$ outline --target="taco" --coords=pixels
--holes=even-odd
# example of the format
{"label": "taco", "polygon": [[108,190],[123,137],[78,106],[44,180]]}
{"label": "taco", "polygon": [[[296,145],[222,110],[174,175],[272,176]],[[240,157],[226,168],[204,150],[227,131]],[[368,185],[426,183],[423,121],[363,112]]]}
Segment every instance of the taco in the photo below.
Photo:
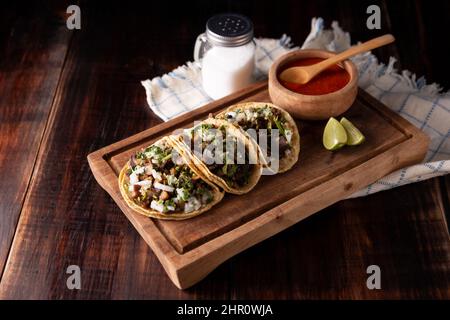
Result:
{"label": "taco", "polygon": [[300,137],[297,126],[295,122],[288,112],[270,103],[262,102],[248,102],[231,106],[221,113],[216,116],[217,119],[222,119],[240,127],[245,131],[249,129],[255,129],[256,133],[256,137],[259,137],[259,129],[267,129],[267,141],[265,150],[260,150],[263,155],[267,167],[270,167],[272,159],[271,140],[272,129],[278,129],[278,148],[279,160],[277,173],[285,172],[291,168],[298,160],[300,149]]}
{"label": "taco", "polygon": [[237,128],[222,120],[210,118],[193,127],[185,130],[183,134],[171,137],[180,148],[180,150],[186,161],[190,161],[212,182],[223,189],[227,192],[235,194],[243,194],[249,192],[257,183],[261,177],[262,169],[262,164],[258,162],[258,150],[256,145],[242,132]]}
{"label": "taco", "polygon": [[168,137],[164,137],[148,147],[135,153],[122,169],[119,175],[119,189],[127,204],[134,210],[148,217],[171,220],[181,220],[196,216],[208,210],[223,199],[224,193],[212,183],[196,168],[187,164],[181,156],[176,147]]}

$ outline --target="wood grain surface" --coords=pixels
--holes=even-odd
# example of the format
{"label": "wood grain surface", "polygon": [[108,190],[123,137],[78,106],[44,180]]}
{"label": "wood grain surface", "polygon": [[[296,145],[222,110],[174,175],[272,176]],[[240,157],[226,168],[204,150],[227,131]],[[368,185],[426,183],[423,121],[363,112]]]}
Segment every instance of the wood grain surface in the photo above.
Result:
{"label": "wood grain surface", "polygon": [[[311,17],[322,16],[329,24],[334,19],[358,41],[390,32],[397,37],[396,45],[373,51],[382,61],[387,62],[390,54],[399,59],[398,68],[407,68],[448,89],[448,43],[442,40],[442,30],[450,29],[449,4],[445,2],[415,1],[288,1],[266,2],[206,1],[192,3],[146,2],[116,4],[99,1],[81,1],[82,30],[68,31],[65,25],[67,3],[62,2],[1,4],[0,27],[0,176],[2,180],[0,196],[0,268],[2,275],[0,285],[0,298],[38,299],[87,298],[105,299],[152,298],[222,299],[349,298],[450,298],[450,243],[446,215],[449,211],[450,178],[434,179],[357,199],[342,201],[223,264],[201,283],[186,291],[180,291],[173,286],[155,256],[106,193],[96,184],[85,159],[90,152],[162,122],[147,108],[144,91],[139,81],[167,72],[191,58],[195,37],[203,31],[205,22],[211,14],[227,11],[238,11],[253,18],[256,36],[278,37],[285,33],[291,36],[294,43],[301,44],[309,31]],[[382,9],[382,30],[370,31],[365,26],[367,5],[377,2]],[[382,290],[368,290],[365,285],[368,264],[378,264],[382,269]],[[67,290],[65,269],[72,264],[80,265],[82,272],[82,290]]]}
{"label": "wood grain surface", "polygon": [[54,8],[43,8],[36,4],[23,8],[7,4],[0,19],[0,179],[0,210],[1,214],[0,223],[0,276],[4,267],[33,171],[45,129],[47,120],[51,112],[53,100],[63,65],[71,35],[65,27],[65,22],[59,15],[61,10],[54,10]]}
{"label": "wood grain surface", "polygon": [[267,81],[256,84],[162,124],[100,149],[88,155],[89,165],[98,183],[107,191],[156,255],[174,284],[181,289],[188,288],[201,280],[219,265],[241,251],[268,238],[319,211],[349,196],[360,189],[397,169],[422,161],[428,149],[429,137],[413,125],[360,89],[352,108],[343,115],[364,131],[366,142],[357,148],[346,148],[337,153],[326,151],[321,144],[324,123],[316,121],[297,121],[301,139],[300,159],[289,171],[282,174],[261,177],[257,185],[247,194],[239,196],[227,194],[222,201],[208,212],[194,218],[182,221],[169,221],[147,218],[130,209],[119,190],[118,181],[119,172],[137,150],[142,150],[155,141],[178,130],[189,128],[207,115],[219,113],[234,104],[246,101],[270,101]]}

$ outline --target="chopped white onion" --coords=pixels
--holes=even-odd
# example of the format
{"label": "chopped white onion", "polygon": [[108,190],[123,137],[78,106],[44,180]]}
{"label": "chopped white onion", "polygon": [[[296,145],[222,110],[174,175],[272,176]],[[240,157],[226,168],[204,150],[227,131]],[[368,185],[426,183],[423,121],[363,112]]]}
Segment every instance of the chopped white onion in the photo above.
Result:
{"label": "chopped white onion", "polygon": [[153,200],[150,205],[151,208],[160,212],[164,212],[164,205],[160,203],[156,202],[158,201]]}
{"label": "chopped white onion", "polygon": [[144,170],[145,174],[150,175],[151,173],[152,167],[153,169],[152,165],[148,165],[144,167]]}
{"label": "chopped white onion", "polygon": [[243,113],[239,113],[236,117],[236,121],[239,122],[243,121],[244,119],[245,121],[246,115]]}
{"label": "chopped white onion", "polygon": [[174,188],[170,186],[162,184],[158,182],[155,182],[154,185],[155,188],[158,189],[163,190],[169,192],[173,192],[174,190]]}
{"label": "chopped white onion", "polygon": [[201,205],[200,201],[194,197],[190,197],[186,203],[185,204],[185,212],[189,212],[200,209]]}
{"label": "chopped white onion", "polygon": [[161,174],[154,169],[151,169],[151,173],[153,177],[157,180],[162,180],[162,178]]}
{"label": "chopped white onion", "polygon": [[188,191],[183,188],[177,188],[176,190],[177,196],[177,200],[185,201],[185,200],[189,194],[186,192]]}
{"label": "chopped white onion", "polygon": [[271,111],[270,108],[264,108],[263,111],[263,115],[267,118],[271,115]]}
{"label": "chopped white onion", "polygon": [[288,143],[291,143],[292,135],[292,131],[288,129],[286,129],[285,132],[286,139]]}
{"label": "chopped white onion", "polygon": [[180,165],[184,164],[184,160],[183,160],[182,156],[177,153],[176,152],[173,156],[173,160],[176,165]]}
{"label": "chopped white onion", "polygon": [[152,184],[152,180],[144,180],[140,181],[134,184],[137,185],[144,187],[150,187]]}
{"label": "chopped white onion", "polygon": [[227,117],[228,116],[231,118],[236,118],[236,112],[232,111],[231,111],[227,113]]}
{"label": "chopped white onion", "polygon": [[178,179],[173,175],[169,175],[165,178],[167,178],[167,181],[168,185],[172,186],[176,184],[178,181]]}
{"label": "chopped white onion", "polygon": [[135,166],[133,171],[137,174],[141,174],[144,173],[144,167],[139,166]]}
{"label": "chopped white onion", "polygon": [[130,182],[132,185],[137,183],[138,182],[139,182],[138,176],[136,172],[132,172],[130,175],[129,180],[130,178]]}
{"label": "chopped white onion", "polygon": [[185,203],[184,210],[185,212],[189,212],[194,211],[194,209],[192,205],[188,203]]}

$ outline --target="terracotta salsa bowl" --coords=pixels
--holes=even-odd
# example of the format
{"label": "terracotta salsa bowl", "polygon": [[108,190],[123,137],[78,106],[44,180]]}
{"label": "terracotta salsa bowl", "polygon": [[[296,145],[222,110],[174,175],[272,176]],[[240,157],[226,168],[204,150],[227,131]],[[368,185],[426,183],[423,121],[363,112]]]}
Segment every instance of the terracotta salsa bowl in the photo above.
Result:
{"label": "terracotta salsa bowl", "polygon": [[280,57],[273,63],[269,72],[269,79],[268,86],[271,99],[274,104],[286,110],[295,118],[310,120],[321,120],[338,116],[348,110],[353,103],[356,97],[358,89],[358,74],[357,69],[353,63],[348,60],[344,61],[341,65],[348,73],[350,77],[348,82],[345,86],[338,90],[333,92],[320,95],[307,95],[298,93],[285,88],[280,82],[278,76],[280,72],[284,69],[286,65],[294,61],[309,58],[327,58],[336,54],[334,53],[322,50],[297,50],[288,53]]}

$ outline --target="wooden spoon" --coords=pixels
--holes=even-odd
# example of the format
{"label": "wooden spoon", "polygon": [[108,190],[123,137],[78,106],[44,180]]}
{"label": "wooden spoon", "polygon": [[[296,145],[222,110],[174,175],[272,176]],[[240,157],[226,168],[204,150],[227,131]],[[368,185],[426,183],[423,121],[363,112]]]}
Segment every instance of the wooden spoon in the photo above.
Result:
{"label": "wooden spoon", "polygon": [[289,68],[281,72],[280,79],[286,81],[300,84],[304,84],[308,82],[317,75],[331,66],[357,54],[371,50],[393,42],[395,39],[391,34],[387,34],[368,41],[359,45],[354,46],[334,56],[313,65]]}

